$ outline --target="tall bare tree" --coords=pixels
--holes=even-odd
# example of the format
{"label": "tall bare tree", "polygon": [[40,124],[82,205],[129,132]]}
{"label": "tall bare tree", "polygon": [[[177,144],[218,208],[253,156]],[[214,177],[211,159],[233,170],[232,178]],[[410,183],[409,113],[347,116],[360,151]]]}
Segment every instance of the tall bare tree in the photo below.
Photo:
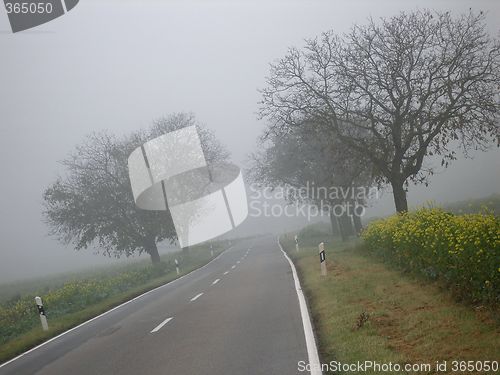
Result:
{"label": "tall bare tree", "polygon": [[382,18],[379,23],[371,19],[366,25],[355,26],[346,35],[337,35],[330,31],[315,39],[307,40],[304,49],[291,48],[285,57],[271,65],[271,73],[263,90],[260,115],[270,121],[270,132],[279,133],[304,124],[304,119],[312,119],[325,133],[331,133],[355,151],[369,158],[383,182],[392,186],[396,211],[401,212],[408,210],[406,190],[409,181],[427,183],[433,169],[423,163],[428,155],[440,155],[444,167],[455,158],[456,144],[466,152],[472,148],[485,149],[499,134],[500,42],[487,34],[484,14],[471,12],[455,17],[448,12],[442,13],[424,10],[400,14],[390,18]]}
{"label": "tall bare tree", "polygon": [[[129,179],[127,161],[131,152],[145,142],[160,135],[188,126],[197,125],[194,115],[179,113],[157,120],[149,129],[120,138],[105,132],[90,135],[62,163],[66,170],[66,175],[58,179],[44,191],[44,215],[52,233],[65,243],[73,243],[77,250],[91,246],[103,251],[106,255],[119,257],[145,252],[149,254],[153,263],[158,263],[160,259],[157,247],[158,242],[167,239],[174,241],[177,237],[169,211],[149,211],[138,209],[135,204]],[[225,161],[230,155],[210,131],[198,125],[198,129],[207,162],[212,163]]]}

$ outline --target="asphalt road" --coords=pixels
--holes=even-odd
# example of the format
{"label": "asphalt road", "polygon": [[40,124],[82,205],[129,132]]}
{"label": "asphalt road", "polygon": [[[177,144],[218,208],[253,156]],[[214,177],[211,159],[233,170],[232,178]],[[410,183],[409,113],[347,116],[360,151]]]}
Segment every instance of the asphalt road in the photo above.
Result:
{"label": "asphalt road", "polygon": [[239,242],[206,266],[174,282],[160,288],[110,312],[26,354],[20,358],[0,368],[0,374],[68,374],[72,375],[85,374],[163,374],[212,374],[216,375],[229,374],[297,374],[297,362],[308,360],[304,330],[292,273],[289,265],[279,248],[273,236]]}

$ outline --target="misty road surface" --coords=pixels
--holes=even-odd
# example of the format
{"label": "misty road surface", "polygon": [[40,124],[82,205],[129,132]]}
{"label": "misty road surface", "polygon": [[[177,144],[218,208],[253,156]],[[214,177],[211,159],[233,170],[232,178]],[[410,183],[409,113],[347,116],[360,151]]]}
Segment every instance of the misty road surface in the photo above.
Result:
{"label": "misty road surface", "polygon": [[0,368],[0,374],[118,374],[122,375],[131,374],[253,374],[296,374],[298,361],[308,361],[305,337],[299,304],[290,265],[280,250],[273,236],[239,242],[205,267],[110,312],[30,352],[16,360]]}

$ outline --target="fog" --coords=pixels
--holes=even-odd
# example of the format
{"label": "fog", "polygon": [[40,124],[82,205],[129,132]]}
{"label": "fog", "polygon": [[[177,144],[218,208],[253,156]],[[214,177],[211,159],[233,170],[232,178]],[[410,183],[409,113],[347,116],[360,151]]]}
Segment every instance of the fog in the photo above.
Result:
{"label": "fog", "polygon": [[[289,46],[302,45],[303,38],[316,36],[324,30],[347,31],[355,22],[362,23],[369,17],[389,16],[402,10],[415,8],[411,1],[351,1],[347,2],[319,1],[102,1],[82,0],[70,13],[37,28],[16,34],[11,34],[5,10],[0,10],[0,161],[1,169],[0,282],[61,272],[116,261],[92,254],[91,248],[77,252],[70,246],[65,246],[47,235],[48,229],[41,219],[43,190],[63,171],[58,163],[90,132],[106,129],[119,135],[148,126],[156,118],[175,112],[193,112],[201,123],[213,130],[218,138],[231,152],[233,161],[244,168],[249,153],[259,148],[257,140],[266,123],[258,120],[256,113],[260,96],[258,89],[263,87],[270,63],[284,54]],[[449,167],[433,177],[429,186],[410,187],[409,202],[414,206],[428,200],[447,202],[484,196],[500,191],[500,152],[493,147],[488,153],[474,153],[475,161],[461,157]],[[420,1],[418,6],[441,10],[466,11],[470,8],[488,11],[487,19],[492,31],[497,32],[500,9],[498,1],[433,1]],[[237,233],[246,234],[273,231],[279,232],[305,224],[303,219],[261,221],[250,218]],[[385,215],[395,211],[388,192],[368,210],[368,215]]]}

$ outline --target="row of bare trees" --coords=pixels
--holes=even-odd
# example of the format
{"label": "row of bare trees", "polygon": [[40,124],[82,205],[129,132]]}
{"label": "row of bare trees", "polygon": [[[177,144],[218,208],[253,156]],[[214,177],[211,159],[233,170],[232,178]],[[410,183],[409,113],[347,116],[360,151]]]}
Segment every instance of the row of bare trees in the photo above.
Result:
{"label": "row of bare trees", "polygon": [[317,38],[306,40],[304,48],[290,48],[286,55],[271,65],[270,74],[262,94],[260,117],[268,121],[268,126],[262,138],[267,148],[253,156],[254,180],[275,186],[286,184],[297,186],[313,180],[320,185],[360,186],[391,185],[396,212],[408,211],[407,188],[410,182],[427,183],[434,167],[426,162],[428,156],[437,155],[445,167],[455,158],[457,146],[466,153],[471,149],[485,149],[499,137],[500,42],[487,33],[484,13],[471,12],[456,16],[449,13],[420,10],[377,20],[370,19],[367,24],[354,26],[349,33],[340,35],[330,31]]}
{"label": "row of bare trees", "polygon": [[[425,163],[428,156],[439,155],[444,166],[454,159],[456,144],[466,152],[472,148],[486,148],[499,134],[500,42],[487,33],[484,14],[471,12],[459,16],[423,10],[406,13],[356,26],[347,34],[324,33],[318,38],[307,40],[303,49],[291,48],[284,57],[272,64],[266,86],[263,90],[259,113],[269,124],[262,138],[265,148],[253,156],[252,175],[255,181],[275,187],[285,185],[300,187],[309,182],[319,187],[340,187],[345,189],[378,185],[391,185],[397,212],[408,211],[406,190],[409,182],[427,182],[434,169]],[[175,240],[176,232],[168,211],[143,211],[135,206],[127,170],[127,158],[133,150],[152,138],[194,124],[194,118],[186,113],[163,118],[147,130],[120,137],[105,133],[93,134],[62,163],[67,173],[46,189],[44,196],[46,220],[53,234],[80,249],[95,245],[109,255],[129,255],[135,252],[147,252],[154,263],[160,261],[156,243],[165,239]],[[229,154],[208,130],[199,128],[206,159],[210,164],[227,160]],[[333,228],[345,237],[350,234],[352,225],[360,231],[360,217],[336,217],[329,211]],[[336,198],[327,203],[331,205],[350,203]],[[355,198],[355,204],[366,205],[366,199]],[[314,203],[315,196],[300,197]]]}
{"label": "row of bare trees", "polygon": [[[367,203],[365,197],[360,197],[354,189],[361,187],[367,191],[372,183],[372,176],[369,170],[369,160],[362,155],[355,153],[344,144],[337,139],[316,134],[317,128],[312,124],[304,124],[285,134],[268,134],[265,141],[266,147],[261,151],[251,155],[251,161],[252,165],[248,172],[251,179],[263,186],[274,188],[286,187],[288,203],[297,203],[310,204],[324,210],[323,214],[329,215],[333,233],[340,236],[344,239],[361,231],[361,215],[354,212],[349,213],[345,211],[340,214],[336,213],[333,208],[349,203],[351,207],[356,205],[363,206]],[[342,191],[337,194],[329,188],[333,187]]]}

